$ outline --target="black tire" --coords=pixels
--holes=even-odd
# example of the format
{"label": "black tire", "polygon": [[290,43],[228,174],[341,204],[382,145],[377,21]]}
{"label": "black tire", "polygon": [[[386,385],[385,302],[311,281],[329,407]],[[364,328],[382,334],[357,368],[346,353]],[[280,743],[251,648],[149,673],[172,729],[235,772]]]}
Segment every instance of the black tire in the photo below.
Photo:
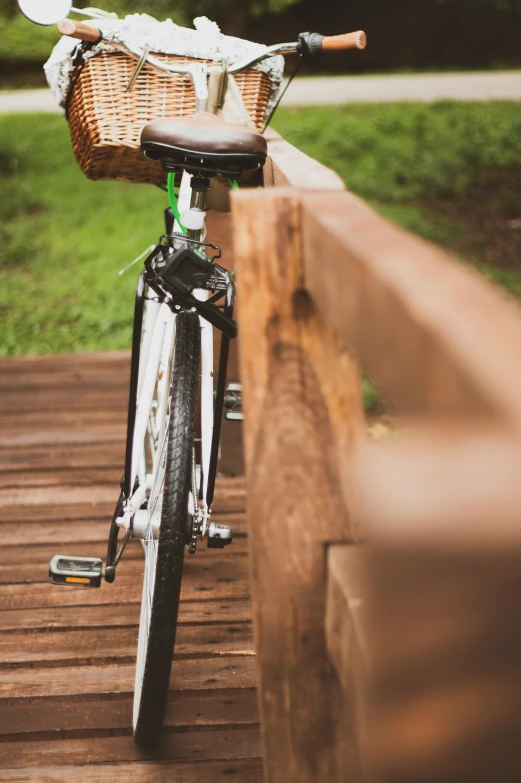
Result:
{"label": "black tire", "polygon": [[192,487],[192,471],[200,356],[200,328],[198,316],[190,311],[183,311],[176,316],[175,346],[171,380],[170,414],[163,499],[152,604],[144,670],[137,709],[134,720],[134,736],[138,745],[149,746],[157,743],[161,731],[168,692],[177,623],[185,545],[187,541],[187,517],[190,492]]}

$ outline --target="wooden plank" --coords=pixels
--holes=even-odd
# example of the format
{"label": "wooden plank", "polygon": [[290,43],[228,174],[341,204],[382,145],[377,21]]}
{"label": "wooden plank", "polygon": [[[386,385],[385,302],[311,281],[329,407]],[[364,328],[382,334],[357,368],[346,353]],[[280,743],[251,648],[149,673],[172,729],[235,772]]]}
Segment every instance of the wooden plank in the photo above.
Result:
{"label": "wooden plank", "polygon": [[116,368],[116,374],[105,367],[97,368],[90,367],[83,371],[69,371],[57,366],[52,373],[46,373],[36,370],[29,370],[22,372],[14,372],[7,369],[0,377],[0,391],[2,395],[11,393],[17,389],[22,391],[30,389],[36,394],[48,394],[55,389],[68,389],[71,395],[77,390],[100,388],[111,390],[118,390],[122,393],[128,392],[130,359],[129,364],[125,367]]}
{"label": "wooden plank", "polygon": [[343,191],[346,187],[338,174],[304,153],[286,141],[272,128],[268,128],[265,134],[268,144],[268,159],[263,171],[264,186],[268,188],[274,186],[290,186],[302,191],[310,190],[331,191]]}
{"label": "wooden plank", "polygon": [[[348,544],[337,544],[328,548],[328,573],[326,627],[328,653],[335,667],[346,694],[352,692],[353,676],[353,656],[365,670],[368,664],[367,657],[367,624],[364,593],[363,563],[359,546]],[[363,669],[357,672],[357,678],[363,677]]]}
{"label": "wooden plank", "polygon": [[360,545],[343,544],[329,547],[327,560],[328,570],[327,599],[325,623],[328,655],[335,668],[342,691],[336,728],[337,744],[342,757],[341,767],[345,780],[363,781],[362,754],[365,724],[368,679],[367,666],[367,630],[365,626],[364,585]]}
{"label": "wooden plank", "polygon": [[[87,522],[91,520],[107,519],[111,520],[117,498],[117,494],[108,502],[104,502],[94,496],[84,503],[59,503],[25,504],[21,503],[3,505],[1,515],[1,523],[21,522],[26,523],[38,520],[45,523],[64,522]],[[219,494],[213,507],[214,513],[230,515],[238,524],[242,518],[246,503],[244,487],[239,487],[235,491],[232,487],[229,491],[217,481],[216,490]]]}
{"label": "wooden plank", "polygon": [[0,374],[8,372],[11,374],[30,371],[42,373],[54,373],[56,369],[66,369],[82,372],[93,368],[106,367],[110,373],[119,364],[128,366],[130,359],[130,352],[126,350],[122,351],[67,353],[48,355],[34,355],[7,357],[0,358]]}
{"label": "wooden plank", "polygon": [[521,719],[521,635],[518,621],[521,591],[519,510],[521,499],[521,449],[518,442],[509,440],[502,431],[493,434],[490,430],[458,432],[452,422],[446,427],[431,428],[425,438],[415,437],[359,457],[358,476],[371,544],[368,548],[367,609],[371,691],[365,747],[376,779],[389,783],[421,783],[452,780],[486,781],[492,775],[506,781],[521,779],[518,729]]}
{"label": "wooden plank", "polygon": [[[247,563],[245,557],[233,558],[229,553],[224,553],[220,556],[216,551],[210,551],[207,556],[186,557],[183,572],[184,578],[206,585],[210,581],[219,584],[236,584],[243,582],[246,586],[247,578]],[[27,584],[36,584],[46,581],[48,573],[48,560],[41,559],[35,563],[10,564],[0,565],[0,584],[6,585]],[[140,582],[144,564],[144,557],[139,555],[140,544],[134,541],[131,548],[136,556],[123,560],[118,569],[118,584],[128,590]],[[114,590],[114,585],[107,586],[106,591]],[[210,592],[206,587],[203,592]]]}
{"label": "wooden plank", "polygon": [[[30,545],[25,544],[12,546],[4,549],[4,554],[9,568],[17,564],[37,564],[48,563],[52,556],[62,551],[67,554],[66,550],[57,549],[56,545],[45,542],[36,546],[32,541]],[[246,556],[248,549],[248,539],[244,536],[236,536],[231,545],[221,552],[206,548],[205,542],[199,546],[195,555],[198,561],[203,560],[212,560],[230,557],[237,555]],[[105,557],[107,530],[105,526],[103,534],[98,541],[94,541],[94,545],[88,542],[74,543],[74,554],[80,556]],[[127,546],[122,563],[133,559],[142,560],[144,555],[142,547],[138,539],[132,539]]]}
{"label": "wooden plank", "polygon": [[[93,485],[90,493],[88,487],[63,486],[58,488],[37,487],[27,491],[17,488],[6,488],[0,491],[0,505],[2,509],[2,519],[6,521],[34,516],[36,512],[35,506],[54,506],[60,515],[67,513],[69,509],[60,512],[60,507],[81,506],[103,506],[111,508],[108,518],[110,521],[118,495],[119,481],[108,486],[102,485]],[[218,483],[216,487],[216,495],[215,502],[212,506],[214,513],[219,513],[243,511],[245,507],[245,487],[232,487],[228,489]],[[30,507],[25,513],[21,510],[23,506]]]}
{"label": "wooden plank", "polygon": [[326,324],[352,347],[365,370],[374,376],[392,404],[403,414],[489,415],[501,419],[518,429],[521,424],[521,316],[501,292],[467,267],[450,259],[445,253],[385,221],[351,193],[303,195],[303,239],[305,251],[305,281]]}
{"label": "wooden plank", "polygon": [[8,524],[14,522],[27,523],[37,521],[45,527],[49,526],[55,522],[69,522],[74,523],[96,521],[102,519],[111,518],[117,498],[113,498],[111,502],[100,503],[95,497],[83,504],[69,504],[61,503],[55,505],[51,503],[35,506],[31,504],[26,505],[22,503],[14,505],[7,505],[2,508],[2,524]]}
{"label": "wooden plank", "polygon": [[[71,773],[81,779],[86,768],[96,776],[101,764],[124,764],[130,777],[146,768],[146,779],[160,779],[164,770],[188,770],[186,780],[212,782],[222,775],[238,780],[260,780],[258,720],[246,555],[244,480],[218,479],[215,520],[230,523],[237,537],[232,550],[216,553],[200,548],[197,558],[187,558],[171,687],[165,722],[166,736],[158,753],[144,755],[131,740],[131,716],[142,563],[140,544],[132,542],[115,584],[98,591],[70,592],[51,587],[46,581],[48,558],[57,551],[103,555],[121,471],[117,466],[123,455],[128,356],[125,352],[116,381],[110,361],[83,362],[81,357],[7,361],[0,387],[0,502],[5,564],[0,568],[0,627],[4,632],[0,641],[0,778],[43,781],[59,765],[87,765]],[[103,393],[103,407],[98,406],[100,389]]]}
{"label": "wooden plank", "polygon": [[[53,544],[56,553],[74,554],[73,546],[78,542],[102,542],[103,546],[97,551],[103,554],[108,535],[109,526],[114,508],[110,506],[99,506],[104,511],[100,515],[101,519],[90,519],[67,521],[28,521],[28,519],[38,520],[42,515],[42,507],[38,506],[33,509],[29,506],[24,509],[16,509],[17,512],[24,510],[24,514],[20,513],[18,521],[0,523],[3,544],[7,546],[30,542],[30,545]],[[228,512],[216,512],[214,516],[215,520],[231,526],[235,540],[246,533],[246,522],[244,513]],[[51,516],[61,519],[61,507],[56,508],[51,507],[47,510],[54,512]],[[16,515],[9,513],[8,519]]]}
{"label": "wooden plank", "polygon": [[[100,384],[107,388],[113,388],[128,389],[130,370],[130,355],[128,361],[116,363],[112,368],[105,365],[88,365],[83,367],[69,368],[54,360],[52,356],[48,356],[45,364],[38,367],[30,366],[19,368],[9,359],[8,367],[0,374],[0,391],[9,391],[15,388],[23,390],[30,388],[43,391],[58,387],[65,388],[82,388]],[[51,370],[44,370],[48,364]]]}
{"label": "wooden plank", "polygon": [[[142,561],[132,560],[127,563],[118,574],[117,580],[111,585],[105,584],[98,589],[67,587],[58,587],[46,581],[23,583],[9,583],[2,586],[2,605],[4,609],[33,609],[82,605],[96,605],[132,602],[141,599],[142,575]],[[197,562],[195,557],[185,564],[181,596],[183,600],[197,600],[203,597],[209,599],[241,598],[249,595],[248,576],[248,567],[245,558],[238,557],[231,560],[201,560]],[[47,576],[47,564],[40,564],[39,569]]]}
{"label": "wooden plank", "polygon": [[33,766],[54,766],[62,763],[65,752],[68,765],[98,764],[104,762],[120,763],[134,760],[138,761],[153,760],[198,761],[226,759],[232,767],[236,759],[260,758],[260,733],[254,729],[242,729],[234,730],[226,729],[209,731],[194,731],[178,733],[166,733],[159,748],[154,751],[147,752],[138,748],[131,737],[100,737],[94,742],[90,739],[44,742],[0,743],[0,769]]}
{"label": "wooden plank", "polygon": [[373,699],[368,719],[367,751],[379,780],[406,783],[440,780],[490,780],[490,770],[499,770],[498,779],[520,780],[519,729],[521,718],[521,693],[519,671],[521,640],[517,623],[521,582],[519,565],[521,554],[519,545],[485,552],[435,548],[430,551],[405,543],[403,548],[378,547],[372,554],[370,565],[371,592],[369,598],[372,645]]}
{"label": "wooden plank", "polygon": [[[103,783],[112,778],[116,769],[119,779],[127,783],[171,783],[175,775],[175,783],[216,783],[222,780],[226,780],[232,783],[262,783],[263,777],[262,764],[260,760],[234,760],[233,761],[201,763],[175,763],[175,766],[167,763],[147,763],[142,762],[133,764],[119,763],[118,766],[99,764],[81,767],[81,783]],[[77,779],[77,770],[61,766],[57,767],[11,769],[3,770],[3,778],[6,783],[70,783],[71,773]]]}
{"label": "wooden plank", "polygon": [[109,440],[91,444],[54,444],[42,446],[27,446],[23,448],[0,448],[0,469],[2,473],[44,470],[49,472],[64,469],[74,469],[111,468],[124,462],[124,445],[119,438],[116,442]]}
{"label": "wooden plank", "polygon": [[[81,442],[85,439],[89,440],[89,432],[103,429],[112,430],[118,428],[124,437],[126,418],[126,409],[122,407],[118,412],[92,409],[79,410],[70,413],[22,412],[14,419],[12,415],[4,414],[0,417],[0,427],[3,434],[3,443],[40,442],[56,443],[63,438],[70,439],[73,433],[75,442]],[[68,431],[68,435],[64,435],[64,431]]]}
{"label": "wooden plank", "polygon": [[[69,666],[51,668],[25,669],[5,669],[0,671],[0,699],[27,699],[35,697],[50,697],[100,695],[132,695],[134,690],[135,664],[111,665]],[[177,660],[174,656],[170,685],[172,691],[208,691],[255,687],[255,664],[253,655],[237,655],[218,660],[191,659]]]}
{"label": "wooden plank", "polygon": [[20,449],[33,446],[44,446],[49,447],[64,444],[86,444],[125,443],[126,431],[125,425],[122,421],[119,425],[112,424],[99,428],[92,426],[80,432],[75,431],[42,429],[25,431],[20,432],[16,427],[12,427],[9,433],[2,431],[0,435],[0,448],[5,449]]}
{"label": "wooden plank", "polygon": [[36,412],[55,413],[60,415],[65,406],[68,412],[79,410],[98,410],[102,408],[117,413],[120,409],[128,407],[128,389],[124,387],[108,387],[101,384],[77,388],[56,386],[48,390],[36,390],[32,388],[25,391],[15,387],[11,390],[2,390],[0,397],[0,417],[9,414],[16,414],[17,417],[26,413]]}
{"label": "wooden plank", "polygon": [[450,419],[420,425],[409,422],[399,438],[373,448],[361,446],[342,466],[346,476],[354,474],[363,501],[364,513],[371,522],[371,532],[380,541],[398,542],[427,547],[437,545],[459,547],[468,552],[498,546],[520,545],[519,509],[521,505],[521,447],[516,437],[487,423],[472,425]]}
{"label": "wooden plank", "polygon": [[30,506],[51,505],[55,506],[75,504],[86,505],[94,499],[96,503],[105,504],[116,503],[118,495],[118,481],[109,485],[73,486],[50,487],[44,486],[27,489],[23,488],[5,488],[0,490],[0,508],[7,506]]}
{"label": "wooden plank", "polygon": [[[235,250],[241,283],[239,315],[241,334],[241,366],[246,416],[244,427],[252,566],[252,590],[267,782],[297,780],[301,783],[339,780],[337,749],[331,728],[335,683],[326,659],[324,630],[325,594],[324,541],[346,538],[353,533],[337,483],[329,404],[335,397],[326,397],[310,356],[319,352],[321,331],[302,285],[303,276],[300,203],[295,191],[273,190],[242,192],[232,198]],[[359,376],[353,362],[345,362],[341,387],[349,400],[359,400]],[[349,431],[354,435],[361,424],[360,402],[349,408]],[[308,716],[312,704],[313,720]]]}
{"label": "wooden plank", "polygon": [[[100,659],[124,662],[131,662],[135,659],[137,646],[137,628],[133,626],[124,628],[90,629],[87,644],[85,630],[69,630],[62,632],[33,634],[21,633],[4,635],[0,640],[0,668],[17,667],[30,664],[34,666],[43,664],[68,665],[72,662],[76,665],[96,664]],[[253,644],[251,627],[245,623],[234,625],[225,625],[181,626],[176,639],[175,655],[177,659],[198,657],[205,658],[243,654],[253,654]]]}
{"label": "wooden plank", "polygon": [[[0,632],[19,633],[23,631],[54,631],[78,628],[85,630],[108,627],[118,627],[137,626],[139,622],[139,612],[140,604],[137,600],[135,603],[97,605],[43,608],[14,610],[0,610]],[[249,600],[243,598],[211,601],[205,600],[187,602],[181,601],[179,615],[179,624],[218,623],[229,623],[246,622],[251,620],[251,605]]]}
{"label": "wooden plank", "polygon": [[[43,741],[83,737],[102,735],[129,733],[132,725],[132,699],[80,699],[75,696],[50,705],[48,699],[32,699],[27,703],[17,701],[0,710],[0,732],[1,742],[17,739],[21,741],[36,740]],[[231,694],[186,696],[172,693],[168,698],[164,726],[169,729],[184,730],[206,727],[230,726],[252,727],[258,724],[258,707],[255,690],[244,689]]]}
{"label": "wooden plank", "polygon": [[[25,541],[35,545],[42,544],[53,544],[57,553],[66,549],[72,550],[68,554],[73,553],[71,546],[81,542],[90,542],[94,544],[104,543],[97,551],[102,554],[106,548],[110,521],[113,511],[111,507],[111,511],[106,513],[101,520],[67,521],[54,523],[50,521],[43,522],[39,521],[33,522],[22,520],[0,524],[0,530],[5,546],[18,545]],[[32,515],[33,519],[38,519],[40,507]],[[26,506],[26,510],[31,508]]]}
{"label": "wooden plank", "polygon": [[13,471],[0,475],[0,493],[10,489],[15,490],[23,487],[29,491],[40,488],[65,488],[69,486],[79,487],[84,486],[97,486],[109,484],[112,488],[117,487],[123,471],[124,457],[120,452],[114,466],[98,468],[92,467],[74,468],[59,468],[52,470]]}

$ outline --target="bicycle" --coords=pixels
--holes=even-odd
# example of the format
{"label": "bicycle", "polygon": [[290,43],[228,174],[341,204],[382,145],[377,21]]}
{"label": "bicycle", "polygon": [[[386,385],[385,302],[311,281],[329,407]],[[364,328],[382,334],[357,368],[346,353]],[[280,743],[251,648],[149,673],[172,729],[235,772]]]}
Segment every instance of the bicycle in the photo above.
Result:
{"label": "bicycle", "polygon": [[[139,273],[135,300],[125,464],[118,500],[110,527],[106,563],[99,558],[56,555],[49,564],[49,577],[52,584],[99,588],[103,579],[111,584],[129,539],[140,538],[145,557],[134,692],[133,727],[136,742],[144,746],[156,743],[163,722],[175,640],[185,550],[194,555],[199,541],[206,538],[209,548],[223,548],[233,541],[231,528],[211,521],[223,410],[227,408],[227,417],[240,422],[240,384],[225,385],[230,343],[238,334],[234,318],[235,276],[218,263],[221,249],[205,241],[205,198],[212,182],[219,174],[235,190],[242,173],[261,170],[267,158],[267,140],[258,130],[224,121],[207,112],[207,68],[201,63],[170,66],[147,51],[120,43],[116,46],[138,61],[133,79],[145,62],[162,71],[191,77],[196,97],[196,114],[190,119],[170,119],[146,124],[141,133],[141,150],[148,158],[159,161],[166,173],[169,204],[165,233],[146,255],[143,270]],[[95,19],[105,14],[92,8],[84,12],[72,8],[72,0],[18,0],[22,12],[36,24],[58,24],[59,32],[91,46],[103,42],[103,34],[92,22],[85,24],[67,18],[72,10]],[[366,47],[365,33],[361,32],[328,38],[315,33],[302,33],[297,42],[272,46],[259,56],[223,69],[230,74],[239,74],[273,55],[297,53],[301,61],[314,63],[327,51]],[[213,328],[222,334],[216,386],[213,382]],[[178,197],[175,193],[175,176],[182,175]]]}

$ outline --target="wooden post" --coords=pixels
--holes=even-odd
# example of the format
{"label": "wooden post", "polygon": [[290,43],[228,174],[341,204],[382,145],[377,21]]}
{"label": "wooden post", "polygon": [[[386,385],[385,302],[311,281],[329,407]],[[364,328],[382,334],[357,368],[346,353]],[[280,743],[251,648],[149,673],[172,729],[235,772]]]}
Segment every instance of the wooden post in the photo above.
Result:
{"label": "wooden post", "polygon": [[[265,780],[271,783],[323,783],[345,780],[338,761],[342,756],[335,740],[335,694],[340,690],[327,658],[324,627],[326,583],[325,542],[352,538],[353,528],[336,478],[335,427],[342,420],[343,444],[361,430],[362,416],[358,370],[355,364],[331,337],[323,339],[323,327],[318,323],[303,274],[300,197],[291,189],[260,189],[237,193],[232,200],[235,254],[239,286],[240,362],[245,414],[245,446],[253,603],[265,761]],[[329,377],[321,379],[321,369],[327,365]]]}

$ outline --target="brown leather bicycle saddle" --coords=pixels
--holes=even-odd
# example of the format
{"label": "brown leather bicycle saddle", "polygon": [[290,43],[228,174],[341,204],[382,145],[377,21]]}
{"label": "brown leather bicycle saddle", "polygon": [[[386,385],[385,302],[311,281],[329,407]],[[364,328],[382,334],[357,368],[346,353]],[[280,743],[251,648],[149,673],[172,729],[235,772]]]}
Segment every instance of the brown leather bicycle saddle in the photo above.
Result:
{"label": "brown leather bicycle saddle", "polygon": [[161,161],[166,171],[175,171],[183,169],[212,176],[218,173],[231,178],[237,177],[245,170],[255,169],[263,165],[267,156],[267,140],[257,131],[241,125],[224,122],[211,113],[203,112],[191,118],[168,119],[149,123],[143,130],[141,136],[141,149],[147,157]]}

